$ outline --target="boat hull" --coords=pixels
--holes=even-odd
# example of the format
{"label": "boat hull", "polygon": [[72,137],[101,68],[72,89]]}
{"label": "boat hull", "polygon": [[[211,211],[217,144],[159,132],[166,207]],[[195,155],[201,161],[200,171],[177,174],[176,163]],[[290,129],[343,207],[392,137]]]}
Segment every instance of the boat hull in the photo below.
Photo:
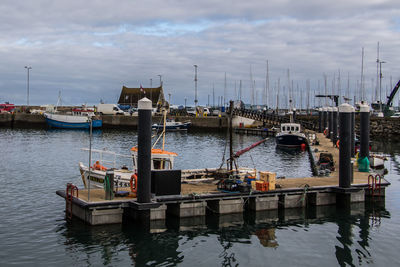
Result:
{"label": "boat hull", "polygon": [[[165,128],[168,131],[183,131],[188,130],[189,127],[191,123],[181,123],[183,124],[171,125],[166,125]],[[155,124],[151,126],[153,130],[158,130],[158,129],[162,130],[164,126],[162,125]]]}
{"label": "boat hull", "polygon": [[[90,121],[88,121],[88,117],[82,116],[59,115],[50,114],[46,114],[45,116],[47,125],[52,128],[69,129],[89,129],[90,127]],[[102,120],[92,120],[92,126],[93,128],[97,128],[102,127]]]}
{"label": "boat hull", "polygon": [[308,144],[307,138],[299,135],[291,134],[284,134],[282,135],[277,135],[276,138],[276,144],[278,147],[289,148],[301,148],[301,147],[303,144],[307,146]]}

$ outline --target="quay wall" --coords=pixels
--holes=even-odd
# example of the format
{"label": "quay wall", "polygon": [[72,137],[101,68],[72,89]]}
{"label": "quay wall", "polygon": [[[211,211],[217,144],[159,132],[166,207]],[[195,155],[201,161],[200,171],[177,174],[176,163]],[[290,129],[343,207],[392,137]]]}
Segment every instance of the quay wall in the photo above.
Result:
{"label": "quay wall", "polygon": [[[12,114],[8,113],[2,113],[0,116],[0,127],[25,127],[23,128],[35,127],[46,128],[46,122],[44,116],[39,114],[16,113]],[[170,117],[178,121],[191,121],[191,128],[198,129],[225,129],[228,125],[228,121],[226,117],[216,117],[218,116],[210,117],[177,116],[175,117]],[[106,115],[102,115],[103,124],[103,128],[131,128],[136,129],[138,124],[138,116]],[[160,116],[152,116],[153,123],[162,123],[164,117]]]}
{"label": "quay wall", "polygon": [[[370,117],[370,138],[373,140],[377,140],[383,138],[394,140],[400,140],[400,118],[394,118],[388,117],[382,118],[374,117]],[[297,116],[298,120],[313,122],[316,131],[318,128],[318,116]],[[359,135],[360,129],[360,115],[356,113],[355,122],[355,131],[357,135]]]}
{"label": "quay wall", "polygon": [[[182,116],[176,116],[174,117],[168,116],[168,118],[172,118],[178,122],[191,121],[191,128],[216,129],[227,128],[228,124],[226,117],[204,117]],[[110,115],[102,115],[103,123],[103,128],[115,128],[126,127],[137,128],[138,122],[138,116],[122,116],[118,115],[114,116]],[[163,116],[153,116],[152,119],[153,123],[163,123]]]}
{"label": "quay wall", "polygon": [[[396,118],[384,118],[370,117],[370,135],[371,139],[375,139],[385,138],[393,140],[400,140],[400,119]],[[25,128],[34,127],[47,128],[44,115],[21,113],[12,114],[8,113],[0,113],[0,127],[23,127]],[[227,117],[210,116],[206,117],[180,116],[174,116],[176,117],[167,116],[175,119],[177,121],[186,121],[190,120],[192,123],[191,128],[198,129],[226,129],[228,126],[228,121]],[[138,120],[138,116],[102,115],[104,129],[105,128],[137,128]],[[317,130],[318,124],[318,116],[297,116],[297,119],[307,122],[312,122]],[[153,116],[153,123],[162,123],[162,116]],[[359,131],[359,117],[357,114],[355,129],[357,134]]]}

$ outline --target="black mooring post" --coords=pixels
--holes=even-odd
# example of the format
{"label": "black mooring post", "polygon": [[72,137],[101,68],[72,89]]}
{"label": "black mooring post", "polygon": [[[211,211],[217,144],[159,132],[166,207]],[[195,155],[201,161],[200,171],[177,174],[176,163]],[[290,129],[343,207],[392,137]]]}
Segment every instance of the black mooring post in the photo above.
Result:
{"label": "black mooring post", "polygon": [[370,109],[368,105],[362,104],[364,105],[360,105],[360,154],[359,158],[363,158],[368,157],[369,159],[369,138],[370,118]]}
{"label": "black mooring post", "polygon": [[333,124],[332,137],[331,139],[334,145],[336,145],[338,137],[338,109],[337,107],[333,107],[333,112],[332,110],[333,116]]}
{"label": "black mooring post", "polygon": [[137,171],[138,175],[137,196],[137,201],[140,203],[147,203],[151,202],[151,138],[152,132],[151,128],[152,122],[152,102],[146,97],[138,101],[138,150]]}
{"label": "black mooring post", "polygon": [[333,114],[332,107],[328,107],[328,135],[327,137],[332,140],[333,124]]}
{"label": "black mooring post", "polygon": [[322,109],[323,115],[323,122],[322,120],[323,124],[323,130],[322,130],[324,133],[327,127],[327,116],[328,118],[327,113],[327,107],[323,107],[323,111]]}
{"label": "black mooring post", "polygon": [[351,157],[355,157],[355,136],[356,138],[355,133],[355,112],[353,112],[351,118]]}
{"label": "black mooring post", "polygon": [[350,188],[351,184],[351,171],[352,173],[351,164],[351,129],[350,131],[351,125],[351,116],[355,109],[350,105],[345,103],[339,106],[339,124],[340,130],[339,153],[339,187],[344,188]]}
{"label": "black mooring post", "polygon": [[322,128],[323,121],[323,117],[322,119],[323,115],[322,108],[319,108],[318,111],[318,132],[321,133],[323,132],[323,126]]}

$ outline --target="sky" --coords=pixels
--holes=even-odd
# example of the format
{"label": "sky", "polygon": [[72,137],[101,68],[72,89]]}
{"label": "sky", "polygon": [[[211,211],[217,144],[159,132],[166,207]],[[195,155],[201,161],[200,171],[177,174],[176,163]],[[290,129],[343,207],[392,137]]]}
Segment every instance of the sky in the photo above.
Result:
{"label": "sky", "polygon": [[[118,101],[122,86],[133,87],[159,86],[161,77],[166,98],[174,104],[195,105],[195,65],[197,65],[197,97],[200,105],[217,104],[220,98],[224,102],[241,98],[246,103],[276,105],[278,99],[281,106],[287,104],[290,94],[298,106],[321,104],[313,97],[315,93],[333,93],[371,100],[383,99],[400,78],[400,1],[378,0],[338,0],[334,1],[314,0],[268,0],[231,1],[153,0],[140,1],[126,0],[110,1],[106,0],[66,1],[42,0],[1,0],[0,8],[0,103],[7,101],[21,105],[27,104],[27,66],[32,67],[29,71],[29,105],[55,104],[60,93],[64,105],[97,104],[101,101],[114,104]],[[378,41],[383,77],[380,91],[377,81],[377,45]]]}

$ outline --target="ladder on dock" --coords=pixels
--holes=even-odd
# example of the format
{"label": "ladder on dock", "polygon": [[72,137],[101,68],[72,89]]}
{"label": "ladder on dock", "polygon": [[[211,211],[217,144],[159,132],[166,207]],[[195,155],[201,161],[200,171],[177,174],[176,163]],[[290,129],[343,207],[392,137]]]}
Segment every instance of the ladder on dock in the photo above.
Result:
{"label": "ladder on dock", "polygon": [[379,197],[382,196],[381,193],[381,183],[382,179],[381,175],[377,174],[375,176],[372,174],[371,173],[368,177],[368,188],[370,195],[370,196],[375,197],[375,196]]}
{"label": "ladder on dock", "polygon": [[[79,197],[79,192],[77,186],[74,185],[70,183],[67,184],[66,193],[66,215],[67,220],[71,220],[73,215],[72,212],[72,201],[73,197]],[[76,196],[75,194],[76,192]]]}

